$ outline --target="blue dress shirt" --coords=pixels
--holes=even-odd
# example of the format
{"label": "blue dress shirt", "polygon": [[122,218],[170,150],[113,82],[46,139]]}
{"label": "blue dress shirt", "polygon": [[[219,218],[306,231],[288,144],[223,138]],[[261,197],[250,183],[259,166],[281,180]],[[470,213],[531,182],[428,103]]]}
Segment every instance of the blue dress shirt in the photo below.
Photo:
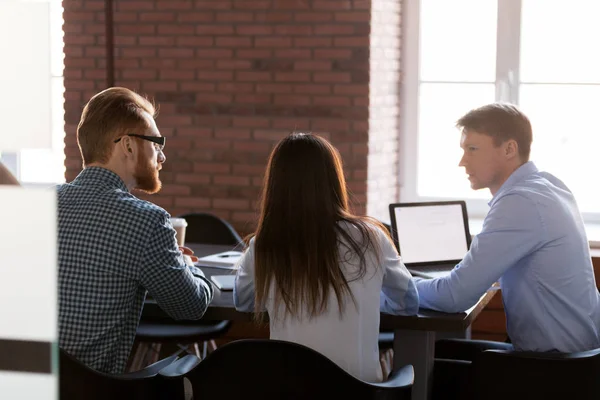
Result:
{"label": "blue dress shirt", "polygon": [[507,330],[516,350],[545,352],[550,351],[575,352],[600,347],[600,296],[597,289],[584,225],[573,194],[560,180],[550,174],[539,171],[531,161],[517,169],[501,187],[489,203],[490,211],[485,219],[481,233],[475,237],[468,253],[447,277],[431,280],[415,279],[422,307],[447,312],[461,312],[474,305],[495,281],[500,281],[507,320]]}

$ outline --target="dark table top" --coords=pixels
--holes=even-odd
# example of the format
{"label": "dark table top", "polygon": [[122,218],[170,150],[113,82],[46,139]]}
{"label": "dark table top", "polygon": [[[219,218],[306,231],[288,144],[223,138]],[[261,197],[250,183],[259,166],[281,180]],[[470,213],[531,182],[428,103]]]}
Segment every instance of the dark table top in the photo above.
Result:
{"label": "dark table top", "polygon": [[[417,316],[397,316],[381,313],[380,326],[385,330],[402,329],[432,331],[463,331],[467,329],[494,296],[497,291],[487,291],[474,306],[462,313],[449,314],[421,308]],[[203,319],[208,320],[219,320],[252,321],[254,316],[250,313],[245,313],[236,311],[233,304],[233,291],[221,291],[213,286],[215,295]],[[202,244],[186,243],[186,246],[192,249],[196,255],[200,257],[224,251],[232,250],[230,246],[210,245]],[[200,267],[209,279],[213,275],[224,275],[235,274],[235,270],[207,267]],[[153,300],[147,300],[147,306],[153,306]]]}

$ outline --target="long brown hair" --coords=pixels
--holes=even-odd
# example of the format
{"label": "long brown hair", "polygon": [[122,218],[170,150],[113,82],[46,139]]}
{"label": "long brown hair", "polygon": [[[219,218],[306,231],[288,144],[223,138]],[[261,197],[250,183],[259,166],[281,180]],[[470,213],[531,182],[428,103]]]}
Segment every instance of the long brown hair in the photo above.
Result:
{"label": "long brown hair", "polygon": [[[322,314],[327,308],[329,294],[332,289],[337,299],[341,317],[345,307],[344,295],[349,293],[355,306],[356,300],[350,290],[348,281],[340,268],[339,244],[343,243],[349,251],[358,256],[359,263],[357,272],[349,281],[362,278],[366,272],[365,254],[369,248],[374,248],[379,258],[379,250],[374,239],[376,226],[383,229],[382,225],[372,218],[353,216],[349,210],[348,197],[341,159],[337,150],[326,140],[313,134],[293,133],[279,142],[271,153],[265,177],[262,197],[261,212],[255,237],[255,305],[258,317],[265,304],[271,285],[275,284],[275,309],[282,301],[285,306],[285,314],[300,318],[305,306],[309,318]],[[355,240],[340,224],[344,220],[359,230],[360,240]]]}

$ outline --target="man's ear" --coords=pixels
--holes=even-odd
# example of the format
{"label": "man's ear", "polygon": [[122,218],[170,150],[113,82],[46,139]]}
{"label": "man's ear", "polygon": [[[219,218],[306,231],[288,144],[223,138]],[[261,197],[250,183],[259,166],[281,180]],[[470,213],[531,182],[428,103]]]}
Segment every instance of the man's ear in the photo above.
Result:
{"label": "man's ear", "polygon": [[506,142],[505,147],[505,155],[507,159],[511,159],[515,157],[518,157],[519,154],[518,149],[518,143],[514,140],[511,139]]}
{"label": "man's ear", "polygon": [[129,136],[124,136],[118,144],[121,145],[121,148],[126,158],[132,158],[136,149],[135,148],[133,142]]}

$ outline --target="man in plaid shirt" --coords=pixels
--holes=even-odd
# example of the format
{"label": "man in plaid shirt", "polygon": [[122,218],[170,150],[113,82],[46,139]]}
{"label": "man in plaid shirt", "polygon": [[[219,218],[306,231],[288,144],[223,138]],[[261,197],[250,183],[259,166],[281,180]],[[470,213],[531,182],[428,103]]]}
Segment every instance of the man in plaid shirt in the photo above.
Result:
{"label": "man in plaid shirt", "polygon": [[159,206],[137,198],[129,192],[133,189],[155,194],[160,188],[159,172],[166,158],[163,152],[165,138],[160,135],[154,120],[155,108],[149,101],[126,88],[109,88],[95,95],[84,108],[77,132],[77,137],[85,168],[72,182],[58,186],[59,296],[59,346],[95,370],[114,374],[123,373],[131,350],[147,291],[156,300],[162,309],[175,319],[201,319],[213,295],[212,287],[205,277],[192,275],[177,244],[169,214]]}

